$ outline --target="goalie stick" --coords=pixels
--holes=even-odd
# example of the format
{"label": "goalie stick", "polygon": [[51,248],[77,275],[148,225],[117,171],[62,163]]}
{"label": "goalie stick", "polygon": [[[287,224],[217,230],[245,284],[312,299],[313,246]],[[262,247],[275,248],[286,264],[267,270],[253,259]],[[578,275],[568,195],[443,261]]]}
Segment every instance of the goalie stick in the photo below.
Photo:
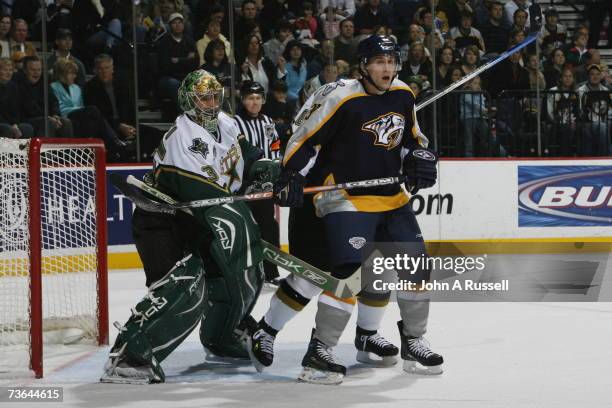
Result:
{"label": "goalie stick", "polygon": [[[270,191],[243,195],[222,197],[184,202],[177,202],[176,200],[168,201],[157,195],[147,190],[140,183],[149,186],[130,175],[127,178],[127,184],[136,186],[163,200],[163,202],[152,201],[149,203],[142,203],[152,212],[160,212],[174,214],[176,210],[196,208],[232,203],[242,201],[252,201],[273,198],[273,192]],[[308,187],[304,188],[304,193],[310,194],[334,190],[360,188],[366,188],[401,183],[405,182],[405,176],[400,176],[341,183],[339,184]],[[117,182],[124,183],[123,180],[117,180],[116,175],[111,175],[111,180],[115,186]]]}
{"label": "goalie stick", "polygon": [[[349,298],[357,294],[361,289],[361,275],[359,271],[345,279],[338,279],[298,258],[283,251],[268,242],[261,240],[263,245],[263,255],[266,260],[287,270],[291,273],[299,276],[325,291],[333,293],[335,297]],[[173,198],[151,186],[130,175],[126,181],[119,174],[112,174],[110,177],[112,184],[138,207],[146,211],[168,213],[156,204],[161,204],[145,196],[143,191],[166,203],[176,202]],[[193,214],[188,208],[182,208],[186,213]],[[175,208],[172,213],[176,212]]]}

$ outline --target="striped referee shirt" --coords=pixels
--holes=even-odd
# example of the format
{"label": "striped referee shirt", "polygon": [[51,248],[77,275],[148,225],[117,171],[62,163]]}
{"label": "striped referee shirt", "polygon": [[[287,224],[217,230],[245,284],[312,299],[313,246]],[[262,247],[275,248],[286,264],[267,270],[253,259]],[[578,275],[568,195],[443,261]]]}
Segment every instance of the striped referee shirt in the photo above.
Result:
{"label": "striped referee shirt", "polygon": [[268,116],[264,114],[260,114],[254,119],[244,112],[239,112],[234,118],[240,130],[245,136],[250,143],[264,151],[264,157],[270,159],[277,159],[281,156],[278,148],[279,144],[279,137],[276,130],[274,121]]}

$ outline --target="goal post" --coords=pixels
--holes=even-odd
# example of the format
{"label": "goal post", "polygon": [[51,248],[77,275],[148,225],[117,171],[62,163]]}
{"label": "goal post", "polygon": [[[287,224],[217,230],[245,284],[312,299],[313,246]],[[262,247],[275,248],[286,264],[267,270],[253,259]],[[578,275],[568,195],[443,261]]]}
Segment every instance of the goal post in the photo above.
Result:
{"label": "goal post", "polygon": [[50,343],[64,345],[75,343],[108,344],[108,308],[105,151],[103,142],[97,139],[41,139],[26,140],[0,139],[0,298],[0,361],[0,373],[8,374],[29,368],[36,378],[43,377],[43,346]]}

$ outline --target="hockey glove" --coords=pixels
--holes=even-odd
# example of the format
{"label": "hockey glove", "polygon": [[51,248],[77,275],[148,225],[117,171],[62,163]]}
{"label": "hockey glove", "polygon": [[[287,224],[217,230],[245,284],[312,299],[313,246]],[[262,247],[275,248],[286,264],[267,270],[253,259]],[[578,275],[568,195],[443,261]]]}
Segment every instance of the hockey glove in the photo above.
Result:
{"label": "hockey glove", "polygon": [[273,190],[276,203],[281,206],[288,207],[302,207],[303,203],[303,199],[305,179],[299,172],[291,170],[284,170],[280,175],[275,184]]}
{"label": "hockey glove", "polygon": [[417,190],[431,187],[436,183],[437,175],[437,165],[438,159],[437,155],[433,150],[425,148],[417,148],[409,153],[403,160],[403,173],[406,177],[405,186],[409,193],[416,194]]}

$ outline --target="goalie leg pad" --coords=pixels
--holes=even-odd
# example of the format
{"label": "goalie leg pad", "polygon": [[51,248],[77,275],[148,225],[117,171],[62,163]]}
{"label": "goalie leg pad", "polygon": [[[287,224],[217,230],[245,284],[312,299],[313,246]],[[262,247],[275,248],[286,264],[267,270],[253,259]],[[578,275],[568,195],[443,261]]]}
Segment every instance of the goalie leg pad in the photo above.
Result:
{"label": "goalie leg pad", "polygon": [[148,294],[132,309],[132,315],[123,326],[117,325],[120,331],[104,369],[103,382],[164,382],[165,376],[160,364],[196,327],[200,319],[205,298],[204,281],[204,270],[200,258],[190,255],[180,261],[161,279],[153,283],[149,288]]}
{"label": "goalie leg pad", "polygon": [[220,357],[249,358],[240,336],[242,331],[239,327],[248,317],[258,297],[264,281],[264,275],[262,266],[263,254],[258,226],[245,203],[240,202],[213,207],[206,212],[207,221],[215,236],[209,250],[211,258],[216,266],[214,276],[208,275],[206,279],[208,296],[208,300],[204,306],[200,331],[200,338],[203,345]]}

